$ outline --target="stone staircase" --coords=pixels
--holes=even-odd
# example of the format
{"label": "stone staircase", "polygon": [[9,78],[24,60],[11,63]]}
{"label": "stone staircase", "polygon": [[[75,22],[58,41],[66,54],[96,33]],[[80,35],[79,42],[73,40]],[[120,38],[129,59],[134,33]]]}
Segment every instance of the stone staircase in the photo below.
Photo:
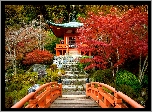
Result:
{"label": "stone staircase", "polygon": [[84,72],[79,70],[77,67],[77,61],[76,59],[80,57],[74,57],[67,55],[63,56],[61,56],[55,57],[54,64],[57,64],[58,69],[59,68],[63,68],[65,71],[65,75],[63,75],[61,76],[62,86],[62,97],[57,98],[50,106],[50,108],[100,108],[96,102],[90,98],[86,96],[85,89],[86,91],[86,84],[87,76]]}
{"label": "stone staircase", "polygon": [[65,55],[63,56],[57,56],[53,59],[56,59],[54,60],[54,64],[57,64],[58,69],[59,68],[63,68],[65,71],[65,76],[64,74],[61,78],[62,84],[62,94],[65,95],[85,95],[85,91],[86,87],[85,89],[86,81],[86,73],[85,75],[82,71],[81,73],[77,67],[77,60],[79,57],[80,56],[75,56]]}
{"label": "stone staircase", "polygon": [[77,59],[76,61],[73,57],[73,60],[67,61],[68,62],[63,64],[63,68],[65,71],[65,76],[62,76],[61,81],[62,79],[62,87],[63,91],[62,94],[65,95],[85,95],[85,91],[86,79],[86,75],[84,73],[80,73],[79,69],[77,67]]}
{"label": "stone staircase", "polygon": [[94,100],[88,97],[85,96],[87,95],[62,95],[62,97],[57,98],[50,106],[50,108],[101,108]]}
{"label": "stone staircase", "polygon": [[62,76],[61,81],[62,79],[62,92],[63,90],[62,94],[65,95],[82,95],[83,94],[84,96],[85,92],[86,86],[85,88],[86,82],[86,76],[83,74],[78,74],[80,73],[76,74],[70,74],[70,71],[69,74],[65,74],[65,76]]}

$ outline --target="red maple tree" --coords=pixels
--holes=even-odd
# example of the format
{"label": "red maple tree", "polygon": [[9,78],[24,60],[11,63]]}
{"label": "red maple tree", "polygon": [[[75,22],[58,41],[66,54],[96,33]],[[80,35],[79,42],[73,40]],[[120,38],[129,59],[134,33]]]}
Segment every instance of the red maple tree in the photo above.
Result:
{"label": "red maple tree", "polygon": [[49,51],[45,50],[43,50],[35,49],[37,50],[33,50],[32,52],[26,54],[26,55],[23,61],[23,64],[28,65],[35,64],[46,63],[50,61],[52,61],[53,57],[53,53],[52,55]]}
{"label": "red maple tree", "polygon": [[141,56],[145,57],[148,53],[148,13],[143,11],[139,8],[135,8],[127,11],[127,12],[120,16],[116,15],[116,10],[114,11],[111,14],[103,15],[102,11],[99,16],[91,12],[87,14],[89,15],[85,18],[80,17],[79,20],[85,25],[79,29],[78,28],[78,32],[81,34],[78,38],[77,45],[79,50],[83,52],[90,52],[93,57],[92,59],[88,60],[88,59],[84,61],[84,59],[80,62],[84,62],[88,61],[92,63],[84,69],[90,69],[94,68],[103,69],[111,67],[115,68],[124,63],[127,59],[131,57],[135,58]]}

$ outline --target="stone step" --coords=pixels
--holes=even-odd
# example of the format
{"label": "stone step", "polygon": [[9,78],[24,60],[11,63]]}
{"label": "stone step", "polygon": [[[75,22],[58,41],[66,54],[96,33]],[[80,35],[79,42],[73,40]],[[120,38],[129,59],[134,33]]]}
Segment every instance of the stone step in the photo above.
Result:
{"label": "stone step", "polygon": [[63,95],[63,96],[56,99],[50,106],[50,108],[100,108],[100,107],[95,101],[90,98],[89,98],[84,95]]}
{"label": "stone step", "polygon": [[61,90],[63,90],[67,92],[68,91],[85,91],[85,87],[80,86],[82,87],[66,87]]}
{"label": "stone step", "polygon": [[77,89],[81,89],[79,90],[84,89],[85,89],[86,85],[84,84],[82,85],[62,85],[62,89],[75,89],[73,90]]}
{"label": "stone step", "polygon": [[65,76],[61,77],[61,79],[88,79],[86,77],[82,76]]}
{"label": "stone step", "polygon": [[62,95],[85,95],[86,94],[85,90],[81,91],[83,90],[79,91],[81,90],[72,90],[68,89],[70,90],[64,90],[63,88],[62,93]]}
{"label": "stone step", "polygon": [[66,73],[65,71],[65,75],[74,75],[72,76],[77,75],[82,76],[86,76],[88,75],[82,74],[81,74],[78,72],[68,72]]}
{"label": "stone step", "polygon": [[[62,95],[62,98],[78,98],[76,97],[81,98],[87,98],[85,99],[90,98],[85,95]],[[59,96],[59,98],[60,98],[60,97]]]}
{"label": "stone step", "polygon": [[63,64],[65,63],[61,64],[64,66],[64,65],[68,66],[66,65],[70,66],[73,65],[77,65],[77,63],[71,62],[66,62],[68,63]]}
{"label": "stone step", "polygon": [[78,76],[78,74],[76,73],[71,73],[73,72],[69,73],[65,73],[65,76]]}
{"label": "stone step", "polygon": [[72,78],[74,79],[63,79],[63,78],[60,80],[65,81],[86,81],[86,78],[83,78],[79,79],[81,78],[77,79]]}
{"label": "stone step", "polygon": [[70,73],[64,73],[66,74],[62,76],[87,76],[84,74],[78,74],[80,73],[76,74]]}
{"label": "stone step", "polygon": [[76,74],[64,73],[66,74],[62,76],[77,76],[77,74]]}
{"label": "stone step", "polygon": [[[73,72],[73,71],[67,70],[64,71],[67,72]],[[75,72],[80,72],[78,71],[74,71]]]}
{"label": "stone step", "polygon": [[62,81],[62,85],[79,85],[86,84],[86,80],[82,81],[75,81],[77,80],[70,81],[66,81],[60,80]]}
{"label": "stone step", "polygon": [[75,71],[65,70],[65,74],[71,74],[76,73],[74,74],[79,74],[79,71]]}
{"label": "stone step", "polygon": [[75,68],[78,64],[78,62],[72,62],[68,61],[70,62],[66,61],[67,62],[63,61],[59,61],[61,62],[55,61],[54,62],[61,64],[62,64],[63,67],[70,68],[71,66],[75,66]]}

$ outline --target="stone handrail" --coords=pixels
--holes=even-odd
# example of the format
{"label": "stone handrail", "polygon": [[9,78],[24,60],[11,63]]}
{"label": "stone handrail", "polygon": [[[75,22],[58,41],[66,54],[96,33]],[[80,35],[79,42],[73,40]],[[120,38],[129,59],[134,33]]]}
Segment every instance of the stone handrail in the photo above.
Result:
{"label": "stone handrail", "polygon": [[[106,84],[97,82],[90,82],[92,83],[87,83],[86,86],[86,96],[90,96],[93,99],[103,108],[128,108],[125,103],[122,102],[124,101],[128,104],[133,108],[145,108],[139,104],[135,101],[126,95],[121,92],[114,90],[116,89]],[[110,93],[105,91],[105,89],[109,91],[110,91]]]}
{"label": "stone handrail", "polygon": [[58,84],[57,82],[52,82],[44,84],[38,88],[35,92],[32,92],[27,95],[14,105],[10,108],[48,108],[53,101],[60,96],[62,96],[62,84]]}

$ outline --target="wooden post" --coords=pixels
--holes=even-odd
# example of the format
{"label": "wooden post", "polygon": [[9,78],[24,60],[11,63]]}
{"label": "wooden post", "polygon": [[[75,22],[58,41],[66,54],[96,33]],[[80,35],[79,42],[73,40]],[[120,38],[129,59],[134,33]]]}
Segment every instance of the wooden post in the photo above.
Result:
{"label": "wooden post", "polygon": [[86,96],[89,96],[88,89],[88,87],[89,83],[86,83]]}
{"label": "wooden post", "polygon": [[114,94],[114,99],[115,107],[113,108],[121,108],[120,104],[122,104],[122,100],[121,97],[118,96],[117,91],[115,91]]}
{"label": "wooden post", "polygon": [[[28,108],[37,108],[38,107],[38,104],[37,104],[37,99],[31,99],[29,100],[29,104],[28,105],[29,107]],[[27,107],[26,107],[27,108]]]}
{"label": "wooden post", "polygon": [[62,97],[62,83],[58,84],[60,85],[60,97]]}

